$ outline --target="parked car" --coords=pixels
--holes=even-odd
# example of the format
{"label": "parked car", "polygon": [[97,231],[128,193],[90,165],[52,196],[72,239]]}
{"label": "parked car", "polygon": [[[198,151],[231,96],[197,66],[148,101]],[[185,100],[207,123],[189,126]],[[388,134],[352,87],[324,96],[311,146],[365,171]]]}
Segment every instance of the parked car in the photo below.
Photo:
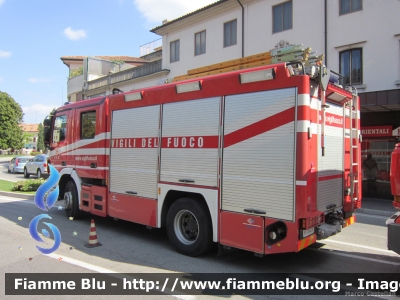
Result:
{"label": "parked car", "polygon": [[33,156],[15,156],[8,164],[8,173],[23,173],[26,162],[33,158]]}
{"label": "parked car", "polygon": [[27,162],[24,169],[24,177],[28,179],[30,175],[36,175],[37,178],[39,178],[50,175],[49,174],[48,167],[48,156],[45,154],[39,154],[32,159]]}

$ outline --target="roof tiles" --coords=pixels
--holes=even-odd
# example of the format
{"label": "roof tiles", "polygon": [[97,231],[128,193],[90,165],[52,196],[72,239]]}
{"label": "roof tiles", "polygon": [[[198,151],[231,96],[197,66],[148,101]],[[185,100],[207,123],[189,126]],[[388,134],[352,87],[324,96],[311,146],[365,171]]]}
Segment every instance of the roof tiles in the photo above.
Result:
{"label": "roof tiles", "polygon": [[19,125],[21,128],[23,132],[37,132],[39,131],[38,126],[40,125],[36,124],[29,124],[21,123],[23,124],[19,124]]}

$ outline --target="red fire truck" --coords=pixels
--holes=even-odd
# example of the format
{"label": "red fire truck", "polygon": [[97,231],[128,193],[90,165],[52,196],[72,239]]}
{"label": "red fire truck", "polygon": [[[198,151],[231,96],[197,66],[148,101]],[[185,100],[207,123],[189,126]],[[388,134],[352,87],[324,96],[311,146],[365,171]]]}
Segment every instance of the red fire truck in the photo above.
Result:
{"label": "red fire truck", "polygon": [[169,238],[179,252],[191,256],[202,254],[218,242],[220,249],[238,248],[251,251],[258,255],[300,251],[320,239],[329,237],[355,221],[354,211],[361,206],[360,169],[359,101],[356,91],[330,83],[331,73],[324,65],[307,67],[300,63],[281,63],[191,79],[78,102],[58,108],[54,114],[45,120],[46,138],[50,151],[51,164],[60,172],[60,197],[64,199],[67,216],[78,218],[83,212],[135,222],[154,228],[166,227]]}
{"label": "red fire truck", "polygon": [[389,218],[386,222],[388,229],[388,239],[387,241],[388,249],[400,254],[400,143],[395,145],[395,149],[392,154],[391,161],[390,177],[391,187],[391,191],[394,196],[393,206],[399,210],[399,211]]}

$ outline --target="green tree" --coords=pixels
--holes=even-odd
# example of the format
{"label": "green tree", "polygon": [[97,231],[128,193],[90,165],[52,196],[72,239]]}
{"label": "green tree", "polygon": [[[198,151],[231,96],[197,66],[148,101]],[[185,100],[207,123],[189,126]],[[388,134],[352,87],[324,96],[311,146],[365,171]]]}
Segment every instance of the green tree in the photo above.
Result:
{"label": "green tree", "polygon": [[23,112],[21,107],[11,96],[4,92],[0,92],[0,149],[6,149],[11,148],[16,149],[20,149],[24,146],[22,129],[17,125],[23,121]]}
{"label": "green tree", "polygon": [[22,141],[23,139],[24,144],[26,144],[33,141],[34,135],[30,133],[26,132],[23,132],[22,137]]}
{"label": "green tree", "polygon": [[44,129],[42,123],[40,123],[38,127],[38,132],[37,147],[37,151],[38,151],[42,150],[44,153],[45,148],[44,141]]}
{"label": "green tree", "polygon": [[83,74],[83,67],[78,68],[80,69],[70,69],[69,79],[71,79],[71,78],[79,76]]}

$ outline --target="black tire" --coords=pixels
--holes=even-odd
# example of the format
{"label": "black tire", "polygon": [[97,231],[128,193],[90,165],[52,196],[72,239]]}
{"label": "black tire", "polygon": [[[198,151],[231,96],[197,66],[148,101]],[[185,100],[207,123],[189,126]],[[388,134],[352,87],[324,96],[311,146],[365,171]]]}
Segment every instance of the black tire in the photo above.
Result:
{"label": "black tire", "polygon": [[65,210],[67,217],[72,217],[77,219],[81,217],[82,217],[83,213],[79,208],[79,202],[77,189],[74,182],[72,180],[68,181],[65,187],[64,194],[64,200]]}
{"label": "black tire", "polygon": [[30,174],[28,173],[26,168],[24,168],[24,178],[29,178],[30,176]]}
{"label": "black tire", "polygon": [[172,243],[180,253],[190,256],[197,256],[206,252],[211,249],[213,244],[212,237],[212,224],[210,215],[207,207],[200,202],[190,198],[181,198],[172,204],[168,212],[166,224],[168,237]]}
{"label": "black tire", "polygon": [[8,173],[11,173],[10,169],[8,167]]}
{"label": "black tire", "polygon": [[36,172],[37,178],[41,178],[42,177],[42,173],[40,169],[37,169],[37,174]]}

